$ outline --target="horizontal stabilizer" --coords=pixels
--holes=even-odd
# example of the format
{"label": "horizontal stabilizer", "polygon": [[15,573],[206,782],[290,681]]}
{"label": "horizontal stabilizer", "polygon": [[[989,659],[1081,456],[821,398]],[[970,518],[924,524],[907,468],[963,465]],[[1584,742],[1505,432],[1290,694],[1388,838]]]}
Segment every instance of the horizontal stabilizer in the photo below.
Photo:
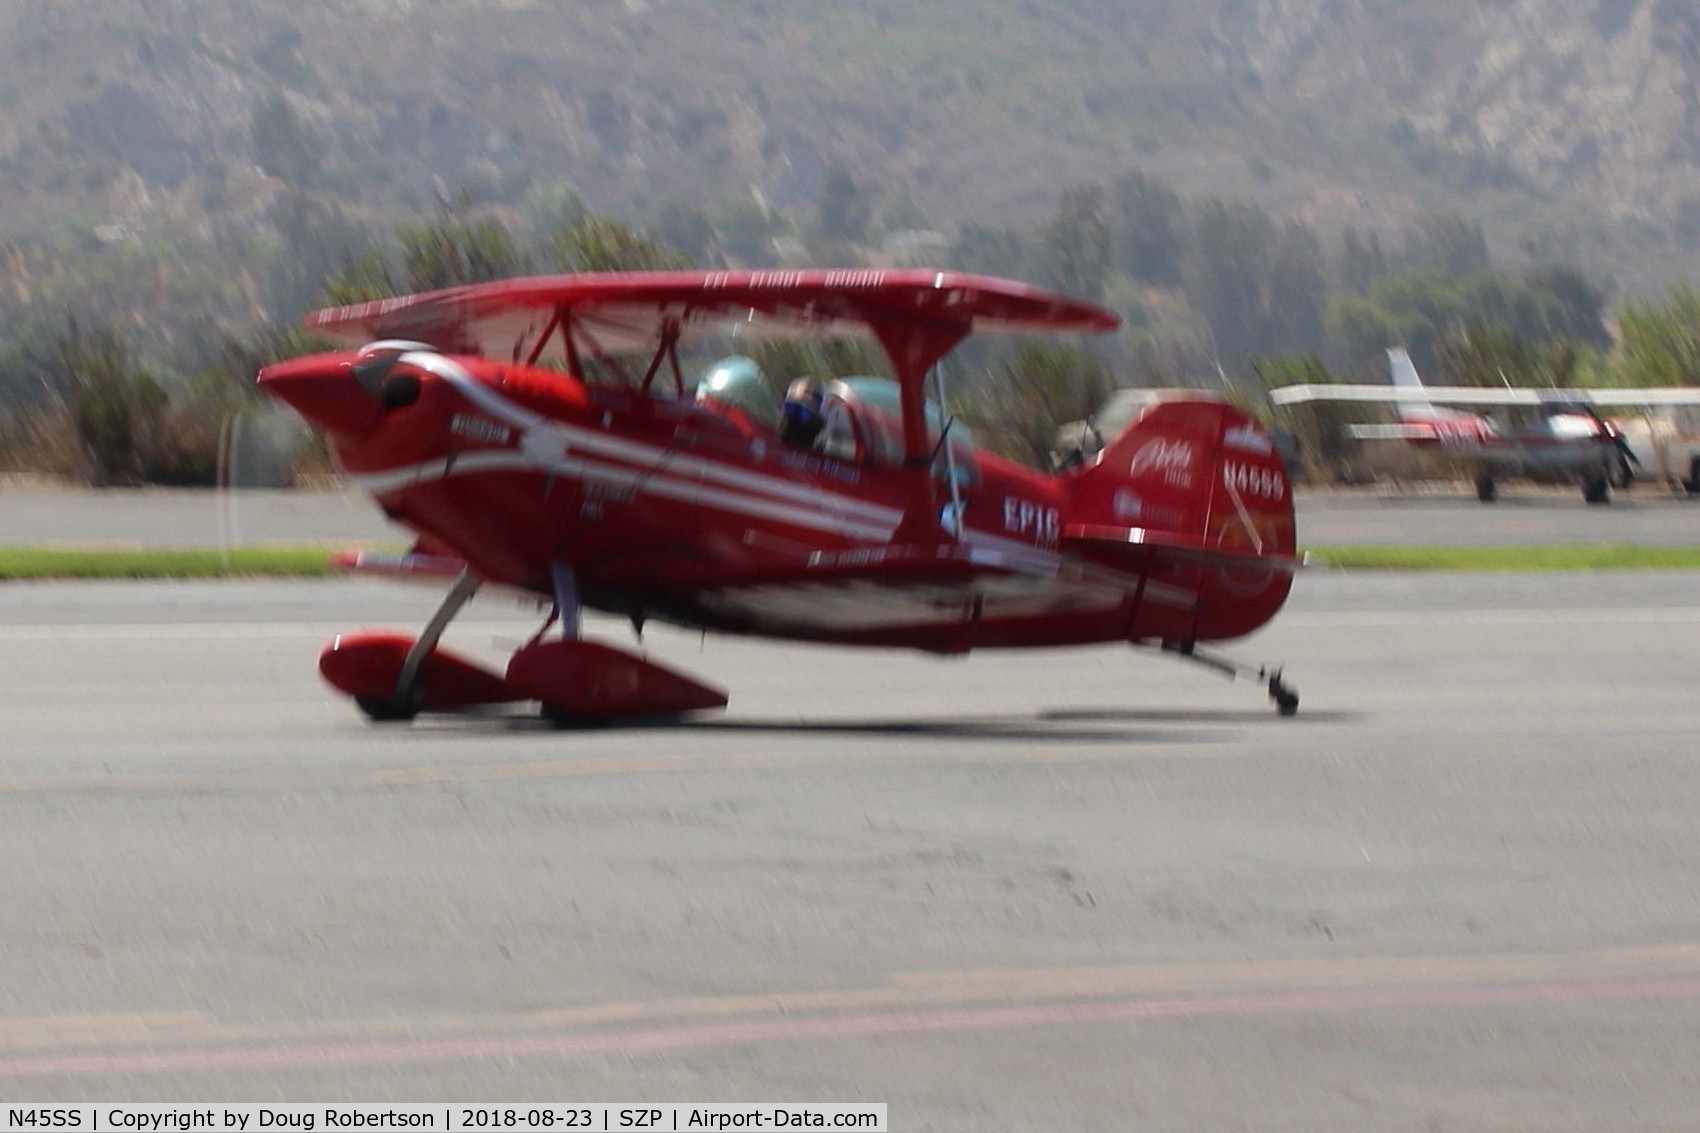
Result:
{"label": "horizontal stabilizer", "polygon": [[816,553],[791,565],[752,568],[700,568],[693,564],[671,567],[660,573],[667,588],[704,591],[793,584],[814,586],[829,585],[889,584],[964,585],[984,576],[1027,573],[1003,553],[963,544],[899,544]]}
{"label": "horizontal stabilizer", "polygon": [[1364,424],[1347,426],[1345,431],[1348,436],[1355,439],[1368,440],[1435,440],[1436,431],[1432,424],[1420,425],[1397,423],[1386,424]]}
{"label": "horizontal stabilizer", "polygon": [[347,573],[368,574],[395,579],[435,582],[455,579],[464,570],[466,563],[457,557],[424,552],[416,548],[403,553],[370,551],[349,551],[339,552],[332,556],[332,566]]}
{"label": "horizontal stabilizer", "polygon": [[1290,575],[1297,569],[1298,561],[1294,554],[1225,548],[1197,536],[1138,527],[1087,524],[1064,527],[1061,543],[1062,549],[1086,559],[1134,572],[1141,572],[1158,563],[1199,565],[1252,573]]}

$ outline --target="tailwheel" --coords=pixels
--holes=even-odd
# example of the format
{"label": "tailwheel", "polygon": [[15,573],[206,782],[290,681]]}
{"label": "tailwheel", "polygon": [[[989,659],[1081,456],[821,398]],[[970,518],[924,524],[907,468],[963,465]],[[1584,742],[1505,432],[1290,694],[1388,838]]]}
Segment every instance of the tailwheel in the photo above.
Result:
{"label": "tailwheel", "polygon": [[1299,697],[1296,691],[1285,684],[1280,673],[1276,673],[1268,678],[1267,688],[1270,698],[1275,702],[1279,715],[1285,717],[1296,715],[1299,705]]}
{"label": "tailwheel", "polygon": [[[1200,651],[1193,640],[1164,640],[1159,647],[1161,652],[1179,656],[1233,679],[1245,677],[1264,682],[1270,699],[1275,703],[1279,715],[1286,718],[1296,715],[1299,705],[1299,693],[1284,681],[1281,669],[1264,666],[1252,666],[1217,654]],[[1150,644],[1143,642],[1133,642],[1136,646]]]}

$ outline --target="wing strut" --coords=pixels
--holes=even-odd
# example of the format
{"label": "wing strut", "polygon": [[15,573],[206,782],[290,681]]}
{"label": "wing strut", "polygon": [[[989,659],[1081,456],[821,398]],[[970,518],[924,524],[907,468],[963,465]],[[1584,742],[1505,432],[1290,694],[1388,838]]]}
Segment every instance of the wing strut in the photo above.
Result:
{"label": "wing strut", "polygon": [[944,381],[942,360],[934,363],[932,370],[937,398],[943,420],[938,445],[943,451],[951,500],[948,532],[953,538],[960,539],[962,533],[964,512],[954,453],[949,436],[954,419],[945,415],[947,403]]}
{"label": "wing strut", "polygon": [[663,363],[670,362],[675,392],[682,397],[684,393],[684,384],[677,354],[677,346],[681,333],[681,322],[676,318],[669,318],[663,325],[657,344],[656,350],[641,383],[642,390],[648,393]]}
{"label": "wing strut", "polygon": [[562,326],[563,316],[563,310],[557,307],[525,359],[525,364],[529,366],[537,365],[552,336]]}
{"label": "wing strut", "polygon": [[931,469],[934,453],[928,441],[925,407],[925,382],[928,372],[971,332],[971,322],[939,318],[920,319],[878,310],[865,310],[863,314],[891,363],[900,388],[904,446],[904,466],[911,479],[910,498],[902,519],[892,537],[893,543],[936,544],[948,541],[937,519],[937,503]]}

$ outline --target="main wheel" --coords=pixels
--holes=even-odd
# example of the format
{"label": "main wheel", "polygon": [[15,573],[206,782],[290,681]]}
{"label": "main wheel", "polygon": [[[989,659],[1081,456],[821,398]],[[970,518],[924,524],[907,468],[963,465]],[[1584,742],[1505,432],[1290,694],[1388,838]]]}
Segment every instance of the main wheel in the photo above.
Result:
{"label": "main wheel", "polygon": [[548,703],[542,703],[540,711],[542,718],[555,728],[561,730],[588,730],[606,727],[612,723],[613,717],[577,713]]}
{"label": "main wheel", "polygon": [[374,723],[403,723],[412,721],[421,711],[423,699],[422,690],[417,684],[409,689],[397,692],[385,697],[355,697],[355,703],[359,710]]}
{"label": "main wheel", "polygon": [[1629,488],[1635,480],[1635,473],[1628,459],[1620,452],[1608,467],[1608,481],[1611,487],[1621,490]]}
{"label": "main wheel", "polygon": [[1607,477],[1602,474],[1591,474],[1583,479],[1583,497],[1586,503],[1593,505],[1610,503],[1610,485]]}

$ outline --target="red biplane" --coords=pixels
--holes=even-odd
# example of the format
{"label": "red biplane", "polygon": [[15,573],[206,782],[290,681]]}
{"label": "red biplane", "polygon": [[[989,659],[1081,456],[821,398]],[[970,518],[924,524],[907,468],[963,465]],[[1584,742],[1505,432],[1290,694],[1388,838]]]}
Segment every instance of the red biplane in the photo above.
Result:
{"label": "red biplane", "polygon": [[[1004,280],[924,270],[593,274],[510,280],[317,312],[307,327],[351,348],[268,366],[258,381],[324,433],[343,471],[420,538],[405,556],[346,555],[344,565],[398,575],[453,578],[444,604],[417,638],[381,632],[339,636],[320,657],[323,676],[375,720],[529,699],[563,726],[724,707],[726,694],[625,650],[580,639],[580,607],[709,630],[850,645],[906,647],[941,653],[1123,641],[1187,655],[1229,674],[1255,672],[1285,716],[1298,702],[1278,674],[1199,652],[1198,643],[1242,636],[1265,624],[1285,601],[1295,563],[1290,485],[1268,434],[1235,408],[1208,396],[1154,404],[1087,466],[1049,477],[981,451],[927,394],[940,360],[968,335],[1113,330],[1116,317],[1094,306]],[[846,377],[783,405],[747,357],[728,357],[691,388],[680,361],[681,344],[773,334],[835,335],[871,333],[888,356],[895,378]],[[496,674],[439,647],[445,626],[484,582],[530,591],[553,606],[545,626]]]}

